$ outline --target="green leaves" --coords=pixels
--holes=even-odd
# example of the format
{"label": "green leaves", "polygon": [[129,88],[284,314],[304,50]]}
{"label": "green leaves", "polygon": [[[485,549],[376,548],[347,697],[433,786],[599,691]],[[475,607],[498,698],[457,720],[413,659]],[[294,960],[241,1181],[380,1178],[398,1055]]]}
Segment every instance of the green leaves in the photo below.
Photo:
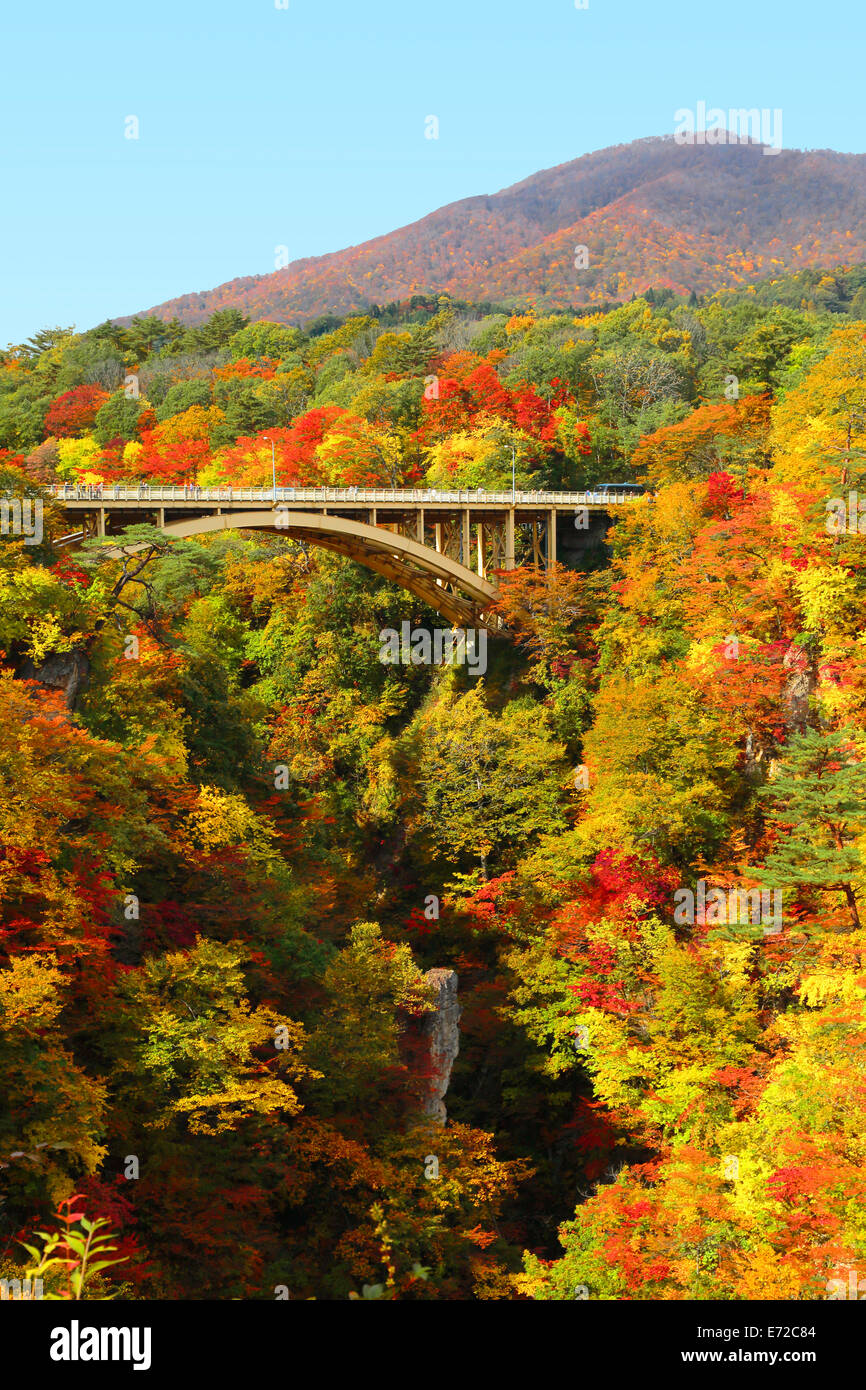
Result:
{"label": "green leaves", "polygon": [[[21,1242],[31,1257],[32,1263],[25,1272],[28,1279],[40,1278],[54,1271],[64,1271],[66,1276],[66,1289],[62,1292],[47,1291],[44,1295],[46,1300],[57,1301],[82,1299],[95,1277],[103,1271],[126,1261],[130,1257],[105,1258],[120,1247],[113,1243],[115,1237],[108,1229],[110,1222],[105,1218],[90,1220],[83,1215],[73,1215],[72,1205],[78,1198],[73,1196],[60,1204],[59,1214],[65,1228],[59,1232],[36,1232],[42,1243],[41,1247]],[[107,1299],[117,1296],[111,1292],[100,1296]]]}
{"label": "green leaves", "polygon": [[565,826],[561,800],[565,772],[563,746],[552,739],[544,713],[530,701],[511,701],[497,718],[485,704],[482,681],[459,698],[448,686],[439,690],[418,720],[420,803],[417,826],[442,856],[468,855],[477,858],[486,878],[489,860],[501,862],[534,836]]}
{"label": "green leaves", "polygon": [[851,727],[823,732],[810,728],[792,737],[786,745],[775,776],[758,794],[771,803],[767,827],[776,838],[761,868],[754,873],[762,881],[776,886],[809,887],[843,893],[851,927],[859,927],[857,878],[864,866],[858,839],[866,830],[866,765],[859,760],[857,745],[858,731]]}

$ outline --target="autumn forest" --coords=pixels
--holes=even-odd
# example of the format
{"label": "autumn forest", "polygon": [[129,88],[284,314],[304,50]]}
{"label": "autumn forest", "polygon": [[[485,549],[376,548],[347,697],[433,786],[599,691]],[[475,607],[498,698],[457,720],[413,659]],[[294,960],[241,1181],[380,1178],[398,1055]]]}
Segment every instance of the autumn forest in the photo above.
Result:
{"label": "autumn forest", "polygon": [[[0,785],[0,1278],[42,1278],[46,1297],[136,1300],[828,1300],[866,1262],[866,658],[863,487],[866,480],[866,267],[855,263],[689,294],[661,284],[623,300],[558,308],[427,292],[291,325],[223,306],[198,321],[145,315],[83,331],[42,330],[0,359]],[[382,630],[449,626],[437,611],[383,575],[290,535],[242,528],[172,540],[147,516],[110,535],[74,539],[62,494],[115,485],[267,489],[278,487],[511,489],[562,491],[630,484],[635,495],[579,554],[499,571],[487,666],[382,661]],[[459,981],[459,1041],[440,1115],[429,1104],[429,1022],[436,1008],[433,970]],[[12,523],[24,514],[42,518],[37,533]]]}

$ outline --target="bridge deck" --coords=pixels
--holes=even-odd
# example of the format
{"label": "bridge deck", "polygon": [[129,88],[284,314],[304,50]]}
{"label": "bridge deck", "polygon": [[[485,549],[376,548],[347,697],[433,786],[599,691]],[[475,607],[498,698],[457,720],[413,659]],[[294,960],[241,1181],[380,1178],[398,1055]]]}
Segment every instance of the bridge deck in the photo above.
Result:
{"label": "bridge deck", "polygon": [[462,509],[504,511],[514,508],[525,510],[569,510],[584,506],[591,511],[606,511],[637,501],[641,494],[625,491],[507,491],[464,490],[279,487],[275,488],[210,488],[191,486],[160,487],[142,484],[108,484],[101,487],[81,485],[55,485],[52,491],[58,502],[71,510],[85,510],[93,507],[146,509],[156,505],[182,510],[212,506],[242,508],[251,504],[291,503],[294,509],[300,506],[416,511],[420,509]]}

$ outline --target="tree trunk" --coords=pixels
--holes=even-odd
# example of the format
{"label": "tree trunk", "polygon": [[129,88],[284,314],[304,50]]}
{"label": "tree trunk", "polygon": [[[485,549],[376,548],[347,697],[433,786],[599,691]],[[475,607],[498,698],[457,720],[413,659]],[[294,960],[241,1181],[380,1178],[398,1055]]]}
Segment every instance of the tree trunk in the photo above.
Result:
{"label": "tree trunk", "polygon": [[859,931],[861,926],[856,898],[850,884],[845,884],[843,888],[852,924],[851,929]]}

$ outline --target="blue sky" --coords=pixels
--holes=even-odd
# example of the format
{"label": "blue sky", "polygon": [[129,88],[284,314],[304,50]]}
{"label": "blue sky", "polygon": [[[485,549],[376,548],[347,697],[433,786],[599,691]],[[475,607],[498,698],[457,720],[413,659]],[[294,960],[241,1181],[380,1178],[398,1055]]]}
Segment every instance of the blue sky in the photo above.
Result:
{"label": "blue sky", "polygon": [[[341,249],[403,225],[454,199],[500,189],[536,171],[606,146],[674,130],[674,111],[705,99],[709,106],[782,108],[785,147],[866,151],[866,124],[857,77],[866,27],[863,8],[848,1],[715,0],[686,6],[681,0],[591,0],[583,11],[570,0],[290,0],[284,10],[270,0],[156,0],[134,6],[105,0],[42,0],[5,13],[0,115],[4,195],[0,231],[0,344],[20,341],[44,326],[75,324],[80,329],[228,279],[274,270],[275,247],[287,246],[290,259]],[[438,116],[439,139],[424,139],[425,117]],[[139,118],[139,139],[123,137],[128,115]]]}

